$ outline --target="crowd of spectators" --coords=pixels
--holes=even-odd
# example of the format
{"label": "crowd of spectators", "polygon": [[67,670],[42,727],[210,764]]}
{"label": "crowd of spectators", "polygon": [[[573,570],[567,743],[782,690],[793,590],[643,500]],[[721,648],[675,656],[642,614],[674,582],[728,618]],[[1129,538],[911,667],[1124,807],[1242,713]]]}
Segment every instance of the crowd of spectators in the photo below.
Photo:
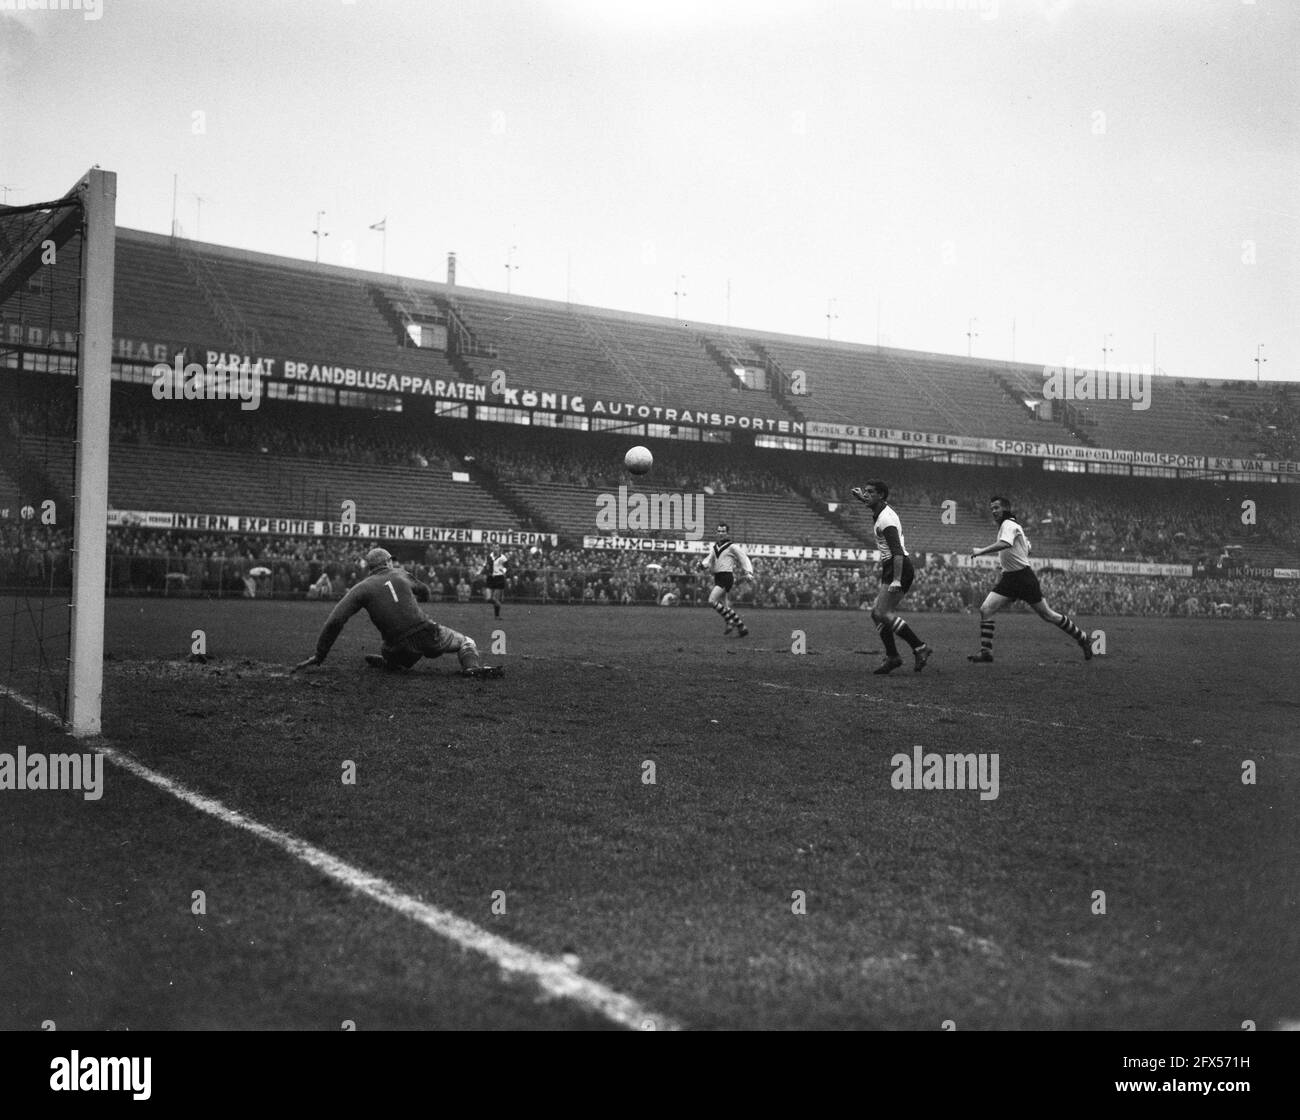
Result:
{"label": "crowd of spectators", "polygon": [[[372,542],[278,536],[217,535],[129,528],[110,529],[108,590],[113,594],[222,596],[337,599],[367,573],[361,557]],[[515,601],[615,605],[700,605],[706,601],[710,582],[699,573],[693,555],[570,549],[513,549],[506,597]],[[1083,616],[1125,615],[1283,619],[1300,617],[1300,581],[1242,578],[1147,577],[1047,570],[1039,573],[1050,601]],[[755,582],[739,586],[732,596],[743,607],[868,610],[879,586],[875,565],[763,558],[756,561]],[[10,520],[0,523],[0,588],[50,592],[70,586],[70,531]],[[388,544],[412,573],[431,587],[435,602],[468,602],[481,596],[486,549],[466,545],[402,546]],[[991,586],[993,574],[985,568],[948,567],[937,561],[922,568],[906,602],[908,612],[972,613]]]}
{"label": "crowd of spectators", "polygon": [[1275,385],[1256,390],[1261,399],[1246,405],[1228,403],[1227,414],[1245,422],[1262,457],[1293,462],[1300,460],[1300,397],[1292,385]]}
{"label": "crowd of spectators", "polygon": [[[662,441],[653,479],[655,487],[716,493],[802,494],[819,503],[850,503],[849,489],[880,473],[892,484],[895,504],[924,510],[954,500],[963,519],[986,520],[990,493],[1008,494],[1039,555],[1183,563],[1214,559],[1232,545],[1292,558],[1300,554],[1300,487],[1197,482],[963,467],[917,460],[885,462],[846,456],[799,454],[722,444]],[[114,385],[112,441],[117,445],[182,445],[192,449],[233,448],[297,458],[321,458],[343,463],[414,464],[448,470],[473,464],[505,486],[526,482],[611,490],[628,479],[620,464],[627,437],[431,420],[395,414],[264,400],[257,411],[218,406],[196,410],[153,401],[146,385]],[[70,435],[74,429],[74,397],[69,379],[43,378],[0,399],[0,419],[11,436]],[[1262,426],[1294,434],[1300,427],[1294,397],[1279,389],[1254,405]],[[527,506],[516,501],[519,524],[526,524]],[[1243,517],[1242,501],[1256,503],[1252,517]],[[114,573],[114,579],[129,584],[137,578]],[[294,588],[301,571],[285,577]]]}

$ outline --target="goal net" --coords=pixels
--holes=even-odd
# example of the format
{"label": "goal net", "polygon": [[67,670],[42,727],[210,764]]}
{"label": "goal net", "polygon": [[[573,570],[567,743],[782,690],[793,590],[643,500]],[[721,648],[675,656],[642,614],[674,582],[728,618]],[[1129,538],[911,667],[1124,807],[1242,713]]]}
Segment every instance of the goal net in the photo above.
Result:
{"label": "goal net", "polygon": [[66,730],[82,736],[99,733],[102,687],[104,583],[116,176],[98,169],[90,171],[65,197],[47,203],[0,207],[0,750],[43,739]]}

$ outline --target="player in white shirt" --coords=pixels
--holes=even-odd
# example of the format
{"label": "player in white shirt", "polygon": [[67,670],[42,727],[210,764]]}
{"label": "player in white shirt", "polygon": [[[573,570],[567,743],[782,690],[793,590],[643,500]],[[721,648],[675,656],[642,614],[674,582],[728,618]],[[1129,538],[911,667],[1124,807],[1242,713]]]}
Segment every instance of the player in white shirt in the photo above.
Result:
{"label": "player in white shirt", "polygon": [[499,618],[506,584],[506,577],[509,566],[507,553],[490,550],[487,561],[483,567],[481,574],[487,578],[484,590],[485,600],[493,605],[494,617]]}
{"label": "player in white shirt", "polygon": [[871,479],[861,488],[854,488],[851,492],[856,499],[868,505],[874,515],[873,529],[878,550],[882,556],[881,587],[870,616],[885,647],[886,659],[874,672],[877,676],[887,674],[904,664],[898,654],[895,635],[902,637],[912,649],[914,656],[914,671],[922,671],[932,654],[931,648],[922,641],[896,610],[914,580],[914,567],[906,550],[900,520],[895,510],[888,505],[889,487],[883,480]]}
{"label": "player in white shirt", "polygon": [[1030,606],[1041,618],[1063,630],[1081,646],[1085,660],[1092,658],[1091,646],[1085,634],[1069,616],[1053,611],[1044,598],[1037,577],[1028,562],[1030,546],[1022,528],[1013,515],[1011,503],[1005,497],[995,496],[990,499],[990,512],[999,525],[998,539],[993,545],[972,549],[972,557],[998,553],[1001,566],[1001,577],[980,607],[981,650],[967,659],[974,662],[993,662],[992,648],[995,624],[993,615],[1009,603],[1018,599]]}
{"label": "player in white shirt", "polygon": [[727,524],[719,523],[716,528],[716,539],[697,566],[713,574],[715,585],[709,594],[709,605],[723,617],[727,624],[724,637],[736,629],[741,637],[747,637],[748,631],[742,619],[730,605],[728,597],[738,570],[742,581],[753,581],[753,565],[743,547],[731,541]]}

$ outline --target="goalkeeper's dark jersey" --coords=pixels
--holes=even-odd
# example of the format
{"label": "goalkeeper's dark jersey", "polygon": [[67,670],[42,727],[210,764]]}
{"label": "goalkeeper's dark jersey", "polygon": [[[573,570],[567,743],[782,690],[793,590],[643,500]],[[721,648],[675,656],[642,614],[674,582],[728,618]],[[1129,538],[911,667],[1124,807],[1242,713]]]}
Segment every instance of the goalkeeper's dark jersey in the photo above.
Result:
{"label": "goalkeeper's dark jersey", "polygon": [[323,660],[351,616],[364,609],[386,642],[396,642],[423,623],[432,622],[419,608],[416,601],[427,602],[430,595],[429,588],[413,578],[401,568],[383,568],[355,584],[336,606],[325,623],[317,643],[316,656]]}

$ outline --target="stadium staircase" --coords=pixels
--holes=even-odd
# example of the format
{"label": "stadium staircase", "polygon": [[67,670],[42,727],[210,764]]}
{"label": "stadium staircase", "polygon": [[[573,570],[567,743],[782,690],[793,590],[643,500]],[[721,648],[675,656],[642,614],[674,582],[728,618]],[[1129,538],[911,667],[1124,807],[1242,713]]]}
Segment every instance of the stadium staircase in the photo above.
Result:
{"label": "stadium staircase", "polygon": [[726,388],[735,390],[739,379],[734,371],[739,367],[761,366],[768,376],[766,391],[774,397],[778,397],[771,379],[768,364],[756,355],[750,357],[746,352],[746,348],[740,340],[733,337],[712,338],[704,333],[696,334],[697,341],[713,361],[715,366],[722,374]]}
{"label": "stadium staircase", "polygon": [[639,390],[639,403],[655,403],[654,378],[641,366],[638,361],[622,344],[615,333],[598,318],[573,312],[573,317],[579,329],[597,345],[619,376]]}
{"label": "stadium staircase", "polygon": [[847,503],[840,503],[841,509],[832,514],[826,503],[814,496],[810,488],[798,479],[783,472],[782,476],[794,492],[798,494],[807,504],[810,509],[826,523],[829,528],[839,534],[845,534],[854,539],[859,547],[875,547],[874,535],[869,523],[852,517],[852,507]]}
{"label": "stadium staircase", "polygon": [[902,384],[908,385],[922,396],[925,400],[946,422],[947,426],[944,431],[954,434],[976,434],[968,430],[966,417],[960,414],[952,407],[946,392],[934,379],[923,362],[912,362],[905,366],[887,352],[882,352],[887,370],[896,374]]}
{"label": "stadium staircase", "polygon": [[476,461],[472,463],[464,463],[462,467],[470,474],[475,483],[492,496],[504,507],[512,512],[519,526],[527,527],[529,531],[533,531],[560,534],[562,529],[548,517],[545,511],[531,504],[509,484],[500,479],[487,463]]}
{"label": "stadium staircase", "polygon": [[142,340],[161,340],[191,344],[196,341],[216,343],[224,334],[225,328],[214,316],[183,263],[179,252],[164,238],[145,240],[120,231],[117,241],[117,257],[114,281],[114,306],[115,334]]}
{"label": "stadium staircase", "polygon": [[430,297],[434,306],[445,314],[448,331],[447,360],[465,380],[482,382],[490,378],[492,372],[485,369],[480,373],[470,362],[470,358],[485,360],[498,358],[498,349],[494,344],[481,340],[467,321],[464,314],[453,297],[434,293]]}
{"label": "stadium staircase", "polygon": [[381,287],[367,284],[367,291],[379,314],[388,325],[397,345],[404,347],[409,344],[409,327],[413,321],[412,317],[396,304]]}
{"label": "stadium staircase", "polygon": [[[376,284],[365,285],[374,306],[389,328],[398,347],[407,351],[435,353],[445,360],[461,381],[482,383],[487,380],[487,370],[481,374],[466,360],[465,354],[495,355],[495,349],[479,343],[448,300],[419,291],[403,281],[399,291]],[[447,345],[445,351],[417,346],[413,341],[411,327],[441,324],[447,331]]]}
{"label": "stadium staircase", "polygon": [[[1042,383],[1029,380],[1028,375],[1020,371],[1008,369],[994,372],[993,379],[1007,397],[1032,417],[1034,413],[1024,401],[1028,399],[1043,399]],[[1037,437],[1055,442],[1075,443],[1085,446],[1098,446],[1082,426],[1074,423],[1074,418],[1066,406],[1070,402],[1057,402],[1053,401],[1051,421],[1046,421],[1070,437],[1064,440],[1055,432]],[[1044,423],[1034,418],[1033,423]]]}
{"label": "stadium staircase", "polygon": [[806,393],[797,394],[791,391],[791,376],[765,346],[759,340],[749,340],[749,344],[768,372],[769,385],[782,404],[797,422],[805,423],[807,419],[799,403],[805,397]]}
{"label": "stadium staircase", "polygon": [[490,376],[494,367],[505,370],[507,385],[592,398],[593,394],[627,400],[645,400],[646,389],[630,379],[612,363],[601,345],[589,333],[575,329],[574,317],[566,307],[521,300],[512,303],[462,292],[446,299],[475,338],[490,337],[493,341],[493,355],[481,350],[462,353],[481,381]]}
{"label": "stadium staircase", "polygon": [[213,317],[222,327],[224,334],[223,341],[236,353],[246,355],[260,354],[263,349],[260,334],[235,304],[218,277],[202,255],[196,252],[189,241],[181,238],[172,238],[172,246],[183,266],[189,274]]}

